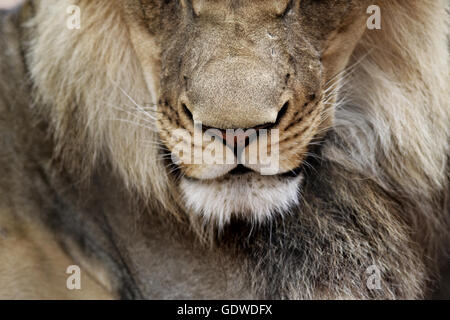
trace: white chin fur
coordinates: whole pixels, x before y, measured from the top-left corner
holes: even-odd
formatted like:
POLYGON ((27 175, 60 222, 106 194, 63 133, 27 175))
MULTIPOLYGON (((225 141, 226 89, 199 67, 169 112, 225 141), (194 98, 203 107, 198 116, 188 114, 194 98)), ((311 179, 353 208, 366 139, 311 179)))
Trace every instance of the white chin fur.
POLYGON ((220 228, 229 222, 232 216, 240 217, 248 220, 253 223, 261 223, 268 220, 275 214, 282 214, 288 211, 290 207, 298 205, 299 201, 299 188, 302 177, 298 176, 294 178, 290 177, 270 176, 262 176, 256 173, 250 173, 245 175, 235 176, 227 176, 226 178, 210 180, 194 180, 186 178, 182 178, 180 186, 187 207, 196 214, 203 216, 206 221, 213 221, 220 228))

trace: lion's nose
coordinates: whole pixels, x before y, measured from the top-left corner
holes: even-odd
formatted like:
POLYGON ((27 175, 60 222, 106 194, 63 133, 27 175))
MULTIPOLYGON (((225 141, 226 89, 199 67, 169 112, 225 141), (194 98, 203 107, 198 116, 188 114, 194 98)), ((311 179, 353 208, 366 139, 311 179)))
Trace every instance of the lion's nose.
POLYGON ((190 85, 181 102, 184 108, 188 109, 193 121, 208 127, 223 129, 253 128, 276 123, 280 111, 288 99, 284 90, 284 77, 263 65, 247 59, 237 59, 229 58, 224 61, 214 62, 202 68, 190 77, 190 85))

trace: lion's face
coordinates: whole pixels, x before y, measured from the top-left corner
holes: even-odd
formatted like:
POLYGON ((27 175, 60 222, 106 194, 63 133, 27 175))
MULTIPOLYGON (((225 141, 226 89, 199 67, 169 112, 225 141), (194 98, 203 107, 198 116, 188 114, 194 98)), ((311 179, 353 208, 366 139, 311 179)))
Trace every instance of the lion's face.
POLYGON ((302 179, 301 169, 311 145, 316 144, 333 124, 333 106, 340 76, 365 28, 365 7, 357 0, 262 0, 258 1, 234 0, 184 0, 176 1, 142 0, 127 0, 125 5, 132 39, 149 87, 156 97, 159 135, 168 159, 176 164, 180 190, 185 201, 184 205, 196 213, 225 224, 233 214, 260 221, 275 213, 283 213, 298 202, 298 193, 302 179))

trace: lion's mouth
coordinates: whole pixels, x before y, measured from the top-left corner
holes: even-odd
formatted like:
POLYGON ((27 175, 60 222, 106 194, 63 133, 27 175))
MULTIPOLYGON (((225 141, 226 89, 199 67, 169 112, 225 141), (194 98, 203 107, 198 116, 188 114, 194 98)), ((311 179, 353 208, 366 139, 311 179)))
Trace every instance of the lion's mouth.
MULTIPOLYGON (((214 178, 215 179, 202 179, 191 177, 187 175, 183 175, 184 178, 192 180, 196 180, 200 181, 205 180, 220 180, 229 176, 237 177, 240 176, 244 176, 250 174, 254 174, 263 177, 268 176, 266 177, 274 176, 282 178, 295 178, 303 173, 303 166, 300 166, 294 169, 282 173, 271 175, 262 175, 258 172, 242 164, 238 164, 235 168, 230 170, 222 175, 214 178)), ((180 172, 180 168, 178 166, 177 169, 171 172, 180 172)), ((172 165, 176 166, 175 164, 172 165)))
POLYGON ((247 173, 254 172, 251 169, 240 164, 235 168, 233 169, 227 174, 232 175, 243 175, 247 173))
MULTIPOLYGON (((235 164, 231 166, 216 166, 210 170, 216 172, 209 178, 193 177, 186 173, 185 169, 172 162, 169 167, 173 168, 170 174, 175 176, 185 206, 188 212, 199 216, 221 228, 230 222, 233 217, 246 220, 252 223, 264 223, 274 216, 288 214, 292 208, 299 205, 299 194, 303 178, 303 171, 302 167, 276 174, 266 175, 243 164, 235 164)), ((166 156, 166 161, 171 161, 170 157, 166 156)), ((167 147, 166 152, 170 152, 167 147)))
MULTIPOLYGON (((282 215, 290 212, 292 208, 299 205, 299 194, 303 178, 303 166, 292 169, 274 173, 265 174, 261 166, 249 164, 238 163, 226 165, 214 165, 209 167, 205 164, 193 168, 208 171, 207 177, 193 176, 189 174, 189 167, 180 166, 172 162, 171 167, 177 167, 171 173, 177 175, 177 182, 180 189, 184 204, 188 211, 215 223, 220 227, 226 225, 233 216, 253 222, 262 223, 269 220, 275 215, 282 215)), ((169 162, 171 157, 166 157, 169 162)))
POLYGON ((285 179, 289 179, 296 178, 303 175, 303 167, 299 167, 288 172, 272 175, 263 175, 258 172, 246 167, 242 165, 238 165, 238 166, 227 173, 219 177, 212 179, 200 179, 183 175, 182 177, 191 181, 206 182, 216 181, 217 182, 226 181, 232 179, 236 179, 241 182, 245 181, 248 177, 257 177, 258 181, 263 181, 266 179, 277 179, 281 181, 285 179))
POLYGON ((233 217, 246 220, 255 223, 263 223, 270 220, 273 216, 287 214, 291 209, 299 204, 299 193, 303 179, 302 168, 300 167, 285 173, 270 175, 264 175, 242 164, 238 164, 232 169, 217 177, 210 179, 202 179, 188 176, 178 169, 179 177, 178 182, 184 204, 188 211, 205 219, 217 225, 219 229, 228 224, 233 217))

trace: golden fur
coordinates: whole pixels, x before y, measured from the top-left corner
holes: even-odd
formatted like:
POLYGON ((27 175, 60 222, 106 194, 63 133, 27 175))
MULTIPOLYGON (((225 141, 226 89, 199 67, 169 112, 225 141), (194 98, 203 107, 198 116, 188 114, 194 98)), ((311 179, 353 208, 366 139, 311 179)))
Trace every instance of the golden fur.
MULTIPOLYGON (((168 49, 161 51, 159 39, 143 32, 159 26, 151 16, 155 9, 148 5, 147 20, 136 16, 139 8, 133 1, 85 0, 74 1, 82 8, 82 28, 76 31, 65 28, 68 0, 39 0, 21 10, 20 42, 25 55, 25 64, 33 91, 31 108, 23 109, 30 119, 22 129, 11 128, 7 120, 0 123, 4 131, 44 130, 51 138, 41 132, 35 139, 50 152, 38 158, 52 185, 56 175, 57 186, 74 190, 77 211, 96 212, 90 201, 92 190, 106 194, 100 212, 120 211, 126 214, 149 214, 163 233, 170 233, 167 257, 173 252, 193 270, 185 277, 200 278, 193 266, 209 263, 223 267, 225 274, 238 274, 239 289, 230 286, 229 296, 269 298, 421 298, 430 294, 437 278, 438 265, 447 240, 448 225, 450 109, 449 105, 448 28, 447 0, 375 1, 382 9, 382 30, 360 32, 364 20, 354 19, 358 27, 343 30, 335 43, 327 37, 328 45, 323 57, 325 72, 315 98, 322 101, 299 112, 289 108, 288 119, 281 129, 291 128, 299 142, 290 146, 282 167, 290 171, 307 159, 310 143, 317 141, 324 145, 319 155, 322 161, 305 175, 300 204, 285 218, 273 218, 273 226, 250 226, 238 217, 228 219, 218 235, 215 224, 207 225, 187 207, 161 146, 168 143, 170 132, 182 126, 189 127, 186 117, 174 103, 179 96, 178 84, 164 72, 164 59, 168 49), (364 270, 373 263, 382 270, 384 282, 381 291, 370 291, 365 287, 364 270), (196 240, 198 235, 207 236, 217 252, 212 253, 196 240), (190 245, 182 252, 193 252, 192 257, 185 258, 177 251, 185 240, 190 245), (195 256, 201 252, 212 259, 205 262, 195 256), (346 53, 334 60, 344 42, 346 53), (331 82, 333 97, 324 94, 331 82), (242 279, 234 268, 242 268, 242 279)), ((87 255, 78 238, 67 240, 64 232, 53 226, 41 227, 46 234, 59 239, 63 249, 43 248, 49 260, 56 251, 55 269, 59 270, 75 257, 112 296, 135 297, 123 288, 136 286, 142 297, 174 297, 174 293, 157 295, 140 283, 146 272, 136 256, 146 248, 133 248, 124 260, 134 281, 117 276, 121 269, 95 251, 87 255)), ((25 193, 26 173, 7 173, 0 184, 2 191, 25 193), (18 190, 7 190, 13 178, 22 181, 18 190)), ((12 207, 31 206, 25 196, 13 204, 0 203, 0 222, 10 228, 18 223, 17 213, 8 213, 12 207)), ((211 297, 218 279, 213 275, 191 296, 184 278, 178 281, 188 297, 211 297)), ((30 284, 11 283, 11 287, 23 288, 19 296, 36 297, 35 288, 45 276, 37 275, 30 284)), ((314 77, 311 73, 310 83, 297 83, 296 104, 306 105, 314 77)), ((20 242, 35 242, 19 235, 18 244, 0 243, 0 257, 27 247, 20 242)), ((44 258, 17 254, 15 262, 35 264, 44 258)), ((188 165, 183 172, 198 178, 207 169, 188 165)), ((41 298, 64 297, 56 280, 51 280, 56 291, 42 294, 41 298)), ((0 263, 0 279, 15 278, 10 267, 0 263)), ((133 244, 110 237, 121 251, 133 244)), ((87 297, 107 297, 105 293, 94 288, 87 297)), ((120 224, 111 229, 126 239, 129 234, 119 230, 120 224)), ((10 147, 3 159, 16 155, 17 149, 10 147)), ((23 152, 29 164, 36 151, 23 152)), ((166 239, 164 235, 146 235, 152 239, 166 239)), ((87 237, 87 231, 76 224, 80 234, 87 237)), ((19 115, 11 111, 3 111, 13 119, 19 115)), ((127 221, 117 213, 112 220, 127 221)), ((10 297, 2 287, 0 297, 10 297)), ((35 240, 40 248, 45 240, 35 240)), ((285 130, 281 133, 289 137, 291 133, 285 130)), ((8 161, 0 160, 6 169, 8 161)), ((0 94, 7 89, 0 85, 0 94)))

